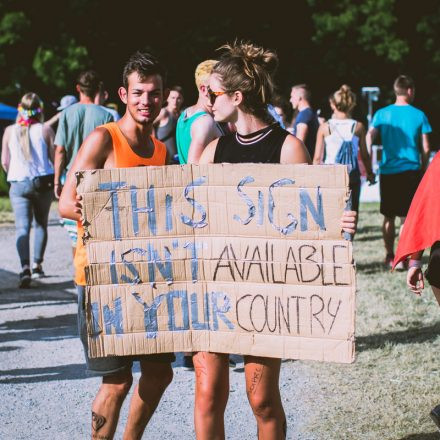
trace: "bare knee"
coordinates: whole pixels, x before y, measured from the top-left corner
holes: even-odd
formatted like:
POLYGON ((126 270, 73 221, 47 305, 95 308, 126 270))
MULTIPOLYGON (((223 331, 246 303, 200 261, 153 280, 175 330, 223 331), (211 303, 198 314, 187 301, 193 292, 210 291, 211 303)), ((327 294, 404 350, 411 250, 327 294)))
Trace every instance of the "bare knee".
POLYGON ((142 372, 139 382, 140 387, 148 386, 148 388, 155 387, 159 392, 164 392, 165 390, 172 381, 173 377, 173 372, 171 364, 157 364, 157 368, 140 367, 142 372))
POLYGON ((264 421, 271 419, 276 418, 278 413, 277 409, 278 403, 278 399, 274 399, 269 397, 261 396, 257 394, 248 394, 248 399, 255 417, 264 421))
POLYGON ((107 398, 118 400, 124 400, 129 391, 131 387, 133 382, 133 378, 131 372, 125 372, 104 376, 100 391, 105 394, 107 398))

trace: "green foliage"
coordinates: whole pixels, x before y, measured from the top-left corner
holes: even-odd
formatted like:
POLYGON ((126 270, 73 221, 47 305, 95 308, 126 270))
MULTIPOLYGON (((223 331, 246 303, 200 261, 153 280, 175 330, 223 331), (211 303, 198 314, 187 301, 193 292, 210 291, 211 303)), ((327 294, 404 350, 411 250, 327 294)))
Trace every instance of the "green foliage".
POLYGON ((10 12, 5 14, 2 18, 0 22, 0 47, 7 46, 12 46, 18 42, 23 40, 23 32, 30 28, 31 23, 24 13, 25 12, 10 12))
POLYGON ((77 44, 74 38, 65 36, 61 40, 61 44, 54 46, 39 46, 36 51, 32 66, 37 76, 47 85, 53 86, 61 90, 67 88, 70 84, 72 76, 88 66, 88 52, 86 47, 77 44))
POLYGON ((337 2, 325 3, 325 6, 313 0, 307 0, 314 11, 312 16, 316 31, 313 40, 317 43, 321 43, 330 38, 335 45, 356 45, 360 51, 371 51, 377 55, 384 58, 388 61, 395 62, 402 61, 409 50, 408 42, 398 36, 394 28, 397 21, 395 10, 395 0, 365 0, 361 2, 354 3, 349 0, 341 0, 337 2))

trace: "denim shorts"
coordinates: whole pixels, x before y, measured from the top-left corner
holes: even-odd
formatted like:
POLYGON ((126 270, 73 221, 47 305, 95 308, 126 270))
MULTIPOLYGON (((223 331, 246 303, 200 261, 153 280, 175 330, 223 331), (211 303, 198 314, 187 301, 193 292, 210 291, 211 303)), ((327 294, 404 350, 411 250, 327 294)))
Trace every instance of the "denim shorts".
POLYGON ((113 356, 94 358, 90 358, 88 354, 88 344, 86 318, 85 307, 85 286, 77 285, 78 301, 78 330, 81 341, 83 345, 87 369, 87 373, 99 375, 103 376, 121 372, 132 367, 134 361, 139 361, 144 360, 149 362, 166 363, 172 363, 175 359, 174 353, 165 353, 149 355, 127 356, 113 356))

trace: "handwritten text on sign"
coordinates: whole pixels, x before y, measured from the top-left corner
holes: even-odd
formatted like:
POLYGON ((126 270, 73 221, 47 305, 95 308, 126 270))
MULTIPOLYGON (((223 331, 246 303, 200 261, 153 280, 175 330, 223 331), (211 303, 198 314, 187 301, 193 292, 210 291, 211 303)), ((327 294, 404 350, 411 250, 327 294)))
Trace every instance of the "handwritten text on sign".
POLYGON ((340 220, 345 205, 347 176, 344 167, 245 165, 180 166, 92 171, 80 173, 78 191, 83 197, 89 265, 87 269, 90 348, 92 356, 202 350, 246 354, 328 360, 346 362, 352 361, 354 324, 354 277, 351 243, 341 239, 340 220))

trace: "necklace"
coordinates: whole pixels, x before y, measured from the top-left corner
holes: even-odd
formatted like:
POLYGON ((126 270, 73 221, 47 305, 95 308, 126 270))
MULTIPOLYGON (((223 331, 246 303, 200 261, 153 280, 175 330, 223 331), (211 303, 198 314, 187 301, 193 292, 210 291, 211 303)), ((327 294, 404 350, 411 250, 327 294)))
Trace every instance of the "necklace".
POLYGON ((242 135, 237 132, 236 135, 236 139, 240 144, 245 145, 253 144, 259 141, 268 135, 278 124, 277 122, 255 132, 246 135, 242 135))

